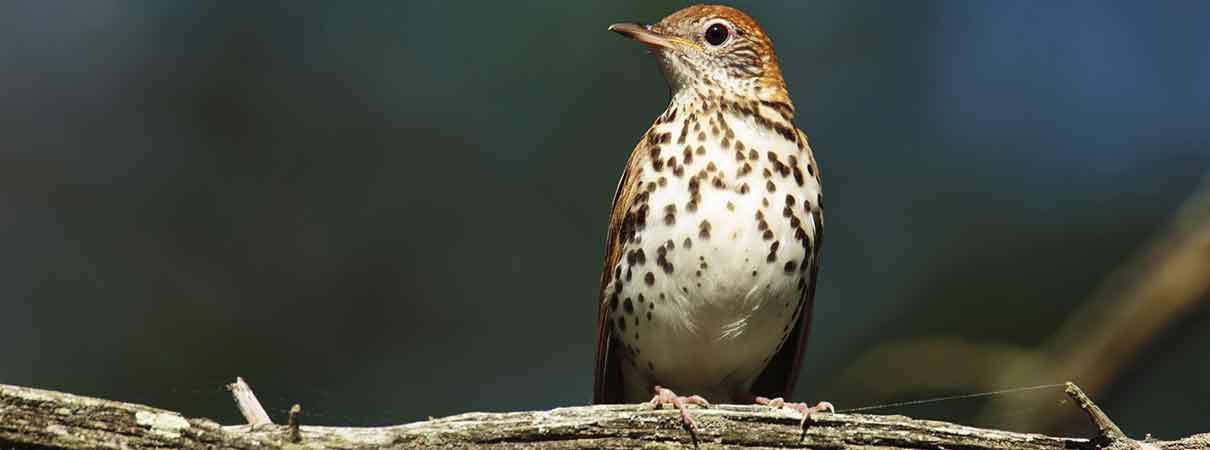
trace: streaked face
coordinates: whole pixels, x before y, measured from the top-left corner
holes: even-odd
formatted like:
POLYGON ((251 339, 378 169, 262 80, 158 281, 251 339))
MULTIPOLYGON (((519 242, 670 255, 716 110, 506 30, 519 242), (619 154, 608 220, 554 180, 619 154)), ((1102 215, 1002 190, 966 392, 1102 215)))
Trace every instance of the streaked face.
POLYGON ((650 27, 650 31, 666 38, 673 46, 659 47, 657 51, 671 85, 675 89, 688 85, 700 84, 720 87, 725 90, 748 91, 757 84, 775 79, 779 82, 781 78, 771 44, 767 36, 750 17, 732 8, 712 6, 694 6, 674 13, 650 27))

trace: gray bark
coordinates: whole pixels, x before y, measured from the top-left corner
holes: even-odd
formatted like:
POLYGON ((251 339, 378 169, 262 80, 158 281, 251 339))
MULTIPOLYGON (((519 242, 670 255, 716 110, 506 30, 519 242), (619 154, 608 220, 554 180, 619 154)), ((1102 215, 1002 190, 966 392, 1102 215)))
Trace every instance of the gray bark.
MULTIPOLYGON (((302 426, 293 438, 289 425, 222 426, 209 419, 187 417, 179 413, 146 406, 23 387, 0 385, 0 449, 31 447, 60 449, 115 448, 348 449, 478 448, 495 449, 641 448, 683 448, 693 445, 674 410, 652 408, 645 405, 601 405, 568 407, 542 411, 495 413, 470 413, 396 426, 363 428, 347 427, 302 426)), ((1175 441, 1139 442, 1125 437, 1091 402, 1072 394, 1103 432, 1092 439, 1055 437, 976 428, 935 421, 917 420, 901 416, 822 414, 814 418, 803 433, 797 412, 754 406, 722 406, 690 410, 697 421, 700 448, 926 449, 1051 449, 1055 450, 1103 448, 1210 449, 1210 434, 1202 434, 1175 441)))

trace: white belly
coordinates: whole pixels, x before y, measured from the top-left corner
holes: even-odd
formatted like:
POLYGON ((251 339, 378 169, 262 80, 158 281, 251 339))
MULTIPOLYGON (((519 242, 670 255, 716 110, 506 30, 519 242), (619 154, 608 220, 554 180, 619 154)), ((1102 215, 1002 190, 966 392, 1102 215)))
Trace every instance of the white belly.
MULTIPOLYGON (((721 401, 732 400, 745 393, 793 328, 810 272, 810 249, 817 225, 811 211, 819 196, 819 185, 807 166, 811 158, 795 144, 743 117, 725 116, 733 135, 729 138, 724 127, 713 137, 714 118, 700 124, 705 141, 698 140, 699 132, 690 129, 685 144, 673 142, 663 146, 660 157, 664 162, 659 171, 649 161, 641 175, 644 189, 650 182, 656 186, 647 195, 648 214, 634 241, 625 243, 619 267, 622 286, 608 285, 605 292, 618 294, 619 307, 611 315, 615 346, 622 346, 630 361, 622 363, 628 400, 648 399, 652 382, 721 401), (639 249, 645 258, 626 257, 639 249), (687 192, 699 192, 696 202, 687 192)), ((684 123, 677 121, 656 129, 679 137, 684 123)))

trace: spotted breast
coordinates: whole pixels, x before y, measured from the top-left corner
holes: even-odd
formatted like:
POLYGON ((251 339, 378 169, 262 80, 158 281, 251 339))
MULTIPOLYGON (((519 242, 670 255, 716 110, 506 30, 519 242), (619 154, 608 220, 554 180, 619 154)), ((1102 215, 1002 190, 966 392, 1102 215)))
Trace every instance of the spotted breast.
POLYGON ((820 173, 804 134, 794 126, 795 109, 786 93, 771 41, 747 14, 728 7, 698 6, 685 9, 652 26, 620 24, 610 28, 648 45, 660 61, 673 92, 672 100, 630 155, 613 201, 602 282, 594 400, 599 403, 636 402, 650 398, 656 385, 696 393, 714 401, 751 402, 757 395, 784 396, 792 391, 805 342, 818 267, 823 225, 820 173))

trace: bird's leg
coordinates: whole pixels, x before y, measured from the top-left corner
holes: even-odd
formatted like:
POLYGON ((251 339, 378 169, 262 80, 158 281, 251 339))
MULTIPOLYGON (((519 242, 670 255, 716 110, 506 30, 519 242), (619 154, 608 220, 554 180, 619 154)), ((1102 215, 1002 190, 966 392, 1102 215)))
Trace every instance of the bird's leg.
POLYGON ((786 402, 783 398, 779 397, 773 399, 757 396, 754 400, 755 403, 777 409, 778 408, 787 407, 799 411, 803 416, 799 426, 804 427, 804 433, 808 421, 812 415, 824 411, 835 413, 835 408, 830 402, 822 401, 814 406, 809 406, 805 403, 799 402, 786 402))
POLYGON ((680 396, 671 390, 655 384, 653 390, 655 394, 650 402, 651 407, 659 409, 663 404, 670 403, 676 407, 680 413, 684 427, 690 434, 696 446, 697 441, 696 430, 696 425, 688 413, 686 407, 687 404, 695 404, 709 409, 710 403, 702 397, 698 395, 686 396, 680 396))

